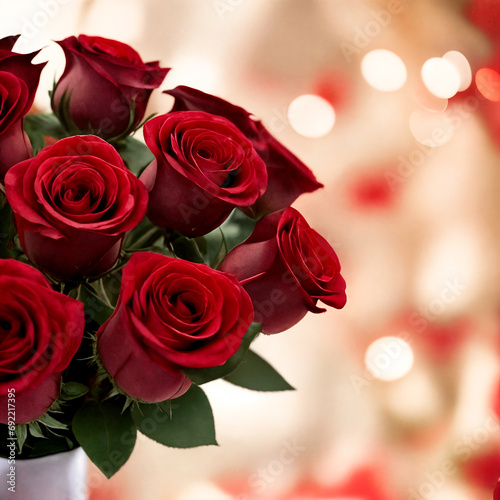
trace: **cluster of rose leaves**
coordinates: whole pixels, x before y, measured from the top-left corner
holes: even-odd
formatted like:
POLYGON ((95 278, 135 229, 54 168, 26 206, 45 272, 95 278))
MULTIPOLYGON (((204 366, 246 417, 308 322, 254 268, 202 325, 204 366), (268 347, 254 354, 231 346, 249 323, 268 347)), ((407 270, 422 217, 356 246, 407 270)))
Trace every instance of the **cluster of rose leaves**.
MULTIPOLYGON (((17 436, 37 456, 45 453, 37 441, 64 439, 67 447, 78 441, 108 476, 128 458, 122 456, 106 471, 95 445, 84 430, 86 424, 99 439, 98 426, 117 427, 124 436, 136 406, 136 420, 162 405, 189 400, 205 405, 197 383, 228 375, 238 367, 255 333, 277 334, 296 324, 308 312, 323 312, 317 301, 340 309, 346 302, 345 285, 336 253, 290 204, 301 194, 321 188, 311 171, 245 110, 212 95, 183 86, 165 92, 176 100, 170 112, 143 121, 151 92, 160 86, 169 70, 156 62, 144 63, 135 50, 119 41, 81 35, 58 42, 65 55, 67 67, 51 93, 53 115, 29 115, 44 65, 31 63, 37 53, 19 54, 13 51, 17 36, 0 40, 0 181, 2 214, 8 213, 12 229, 3 234, 0 273, 0 423, 9 424, 8 399, 15 391, 15 419, 17 436), (247 239, 230 249, 219 227, 235 216, 250 223, 253 230, 247 239), (219 234, 217 256, 198 260, 204 235, 219 234), (130 137, 142 125, 147 147, 130 137), (108 408, 115 400, 121 405, 114 421, 108 408), (138 171, 130 150, 145 163, 138 171), (185 250, 194 247, 195 259, 185 250)), ((152 436, 170 445, 176 438, 170 414, 170 438, 152 436)))

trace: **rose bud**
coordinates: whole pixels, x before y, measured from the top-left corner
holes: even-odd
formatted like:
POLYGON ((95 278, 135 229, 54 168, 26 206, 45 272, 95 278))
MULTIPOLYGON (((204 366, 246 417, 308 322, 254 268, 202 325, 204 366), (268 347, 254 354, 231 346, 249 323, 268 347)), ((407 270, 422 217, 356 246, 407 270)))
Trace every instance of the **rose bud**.
POLYGON ((188 237, 201 236, 218 227, 228 216, 234 208, 252 205, 265 190, 267 181, 266 167, 248 139, 229 121, 219 116, 199 111, 169 113, 153 118, 144 125, 144 135, 146 143, 156 158, 146 169, 141 177, 151 193, 147 215, 153 224, 175 230, 188 237))
POLYGON ((37 55, 39 51, 28 54, 18 54, 11 51, 19 36, 5 38, 0 40, 0 181, 3 181, 5 174, 11 166, 32 156, 32 147, 23 127, 23 119, 30 109, 33 103, 38 86, 41 72, 46 63, 35 65, 31 64, 31 60, 37 55))
POLYGON ((95 134, 107 139, 127 135, 135 129, 143 119, 148 101, 153 90, 160 86, 170 68, 160 68, 158 61, 144 63, 138 53, 129 46, 117 41, 100 37, 81 35, 77 38, 73 36, 57 42, 63 49, 66 59, 65 71, 57 83, 52 96, 52 110, 70 130, 72 122, 81 131, 95 134))
POLYGON ((252 299, 255 312, 255 321, 263 324, 262 333, 272 334, 286 330, 300 321, 308 311, 316 313, 327 311, 317 306, 318 299, 327 305, 340 309, 346 304, 345 282, 340 273, 341 267, 335 251, 323 237, 310 227, 299 212, 291 207, 282 212, 278 212, 263 218, 257 223, 253 232, 247 240, 229 252, 220 269, 236 276, 252 299))
POLYGON ((14 399, 15 423, 19 424, 29 422, 43 415, 50 407, 59 395, 61 376, 80 346, 84 331, 84 305, 76 300, 54 291, 42 273, 28 265, 12 259, 0 259, 0 295, 2 299, 0 303, 0 422, 6 424, 8 420, 9 398, 14 399))
POLYGON ((43 149, 35 158, 23 161, 10 169, 5 178, 6 194, 14 213, 21 245, 29 259, 39 268, 59 280, 77 280, 83 277, 95 277, 109 270, 115 263, 119 256, 125 232, 133 228, 143 219, 147 206, 147 192, 142 182, 126 168, 120 156, 112 146, 98 137, 89 135, 65 138, 43 149))
POLYGON ((222 365, 236 352, 252 320, 253 310, 250 298, 233 276, 214 270, 207 266, 148 252, 135 252, 124 268, 119 299, 114 313, 98 332, 98 353, 104 366, 116 383, 126 394, 147 402, 159 402, 184 394, 192 383, 182 372, 182 368, 208 368, 222 365))
POLYGON ((269 133, 266 128, 247 111, 224 100, 196 89, 184 86, 179 86, 174 89, 163 92, 175 97, 174 105, 171 111, 202 110, 228 119, 245 134, 265 163, 267 168, 268 177, 267 190, 252 206, 241 209, 250 216, 256 218, 289 207, 301 194, 315 191, 322 187, 308 167, 269 133))

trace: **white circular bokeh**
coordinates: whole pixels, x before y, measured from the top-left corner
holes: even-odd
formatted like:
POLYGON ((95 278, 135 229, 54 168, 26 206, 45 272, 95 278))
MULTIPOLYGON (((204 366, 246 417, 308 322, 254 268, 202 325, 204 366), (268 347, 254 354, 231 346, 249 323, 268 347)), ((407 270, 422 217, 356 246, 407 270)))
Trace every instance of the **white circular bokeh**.
POLYGON ((461 86, 461 78, 459 72, 453 63, 446 59, 435 57, 427 60, 423 65, 421 71, 422 80, 429 91, 436 96, 442 98, 451 98, 458 92, 461 86))
POLYGON ((316 138, 324 136, 330 132, 335 123, 335 113, 334 109, 330 103, 322 97, 311 94, 306 94, 298 97, 291 102, 288 108, 288 119, 291 126, 296 132, 305 137, 316 138))
POLYGON ((454 66, 458 73, 460 78, 460 84, 458 90, 463 91, 467 89, 471 85, 472 81, 472 72, 471 67, 467 58, 461 52, 455 51, 450 51, 443 55, 443 59, 447 60, 454 66))
POLYGON ((387 336, 378 339, 371 343, 365 354, 365 365, 370 374, 377 379, 385 381, 394 381, 400 379, 410 371, 413 365, 414 359, 413 351, 408 343, 399 337, 387 336))
POLYGON ((377 49, 369 52, 363 57, 361 64, 361 71, 364 78, 368 84, 377 90, 387 92, 391 92, 399 90, 405 84, 407 77, 407 70, 405 65, 401 58, 393 52, 385 49, 377 49))

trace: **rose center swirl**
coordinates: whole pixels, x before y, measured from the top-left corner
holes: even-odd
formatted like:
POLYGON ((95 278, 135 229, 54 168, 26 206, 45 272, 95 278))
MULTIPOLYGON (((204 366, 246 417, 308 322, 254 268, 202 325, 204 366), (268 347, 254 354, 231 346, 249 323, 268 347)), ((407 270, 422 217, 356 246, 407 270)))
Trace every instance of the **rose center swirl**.
POLYGON ((105 196, 102 178, 97 172, 79 165, 76 165, 61 173, 53 182, 51 189, 51 196, 54 206, 62 212, 75 215, 99 212, 105 205, 105 196))

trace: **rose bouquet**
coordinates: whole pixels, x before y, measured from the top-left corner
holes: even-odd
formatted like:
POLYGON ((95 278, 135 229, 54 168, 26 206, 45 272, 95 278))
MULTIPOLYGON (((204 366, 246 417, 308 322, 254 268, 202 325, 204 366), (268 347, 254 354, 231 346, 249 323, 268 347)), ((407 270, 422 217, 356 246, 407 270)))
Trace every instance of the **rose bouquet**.
POLYGON ((13 51, 17 36, 0 40, 0 353, 0 416, 3 457, 11 456, 14 442, 17 458, 33 458, 81 447, 108 478, 126 462, 134 447, 138 431, 167 446, 191 447, 216 443, 213 414, 201 385, 219 378, 249 389, 268 391, 292 389, 268 363, 249 348, 256 335, 282 332, 296 324, 308 312, 324 312, 317 302, 340 309, 346 303, 345 286, 336 252, 290 205, 299 195, 321 188, 309 169, 246 111, 219 98, 188 87, 179 87, 165 92, 175 98, 170 112, 144 119, 148 99, 169 72, 156 62, 145 63, 132 48, 114 40, 80 35, 58 42, 66 56, 66 68, 51 92, 52 113, 29 114, 44 64, 31 64, 35 54, 18 54, 13 51), (143 126, 145 144, 131 136, 143 126))

